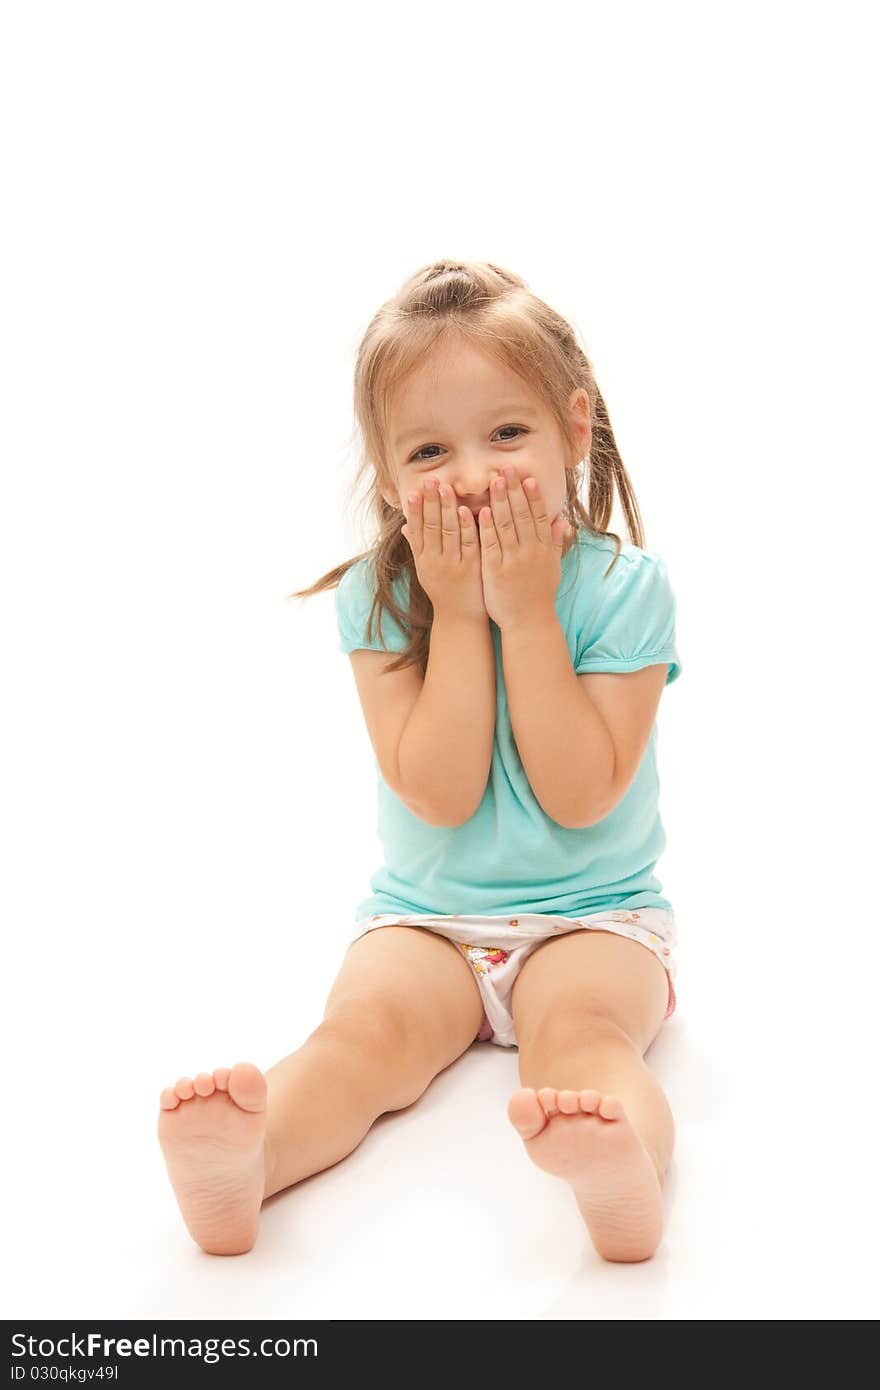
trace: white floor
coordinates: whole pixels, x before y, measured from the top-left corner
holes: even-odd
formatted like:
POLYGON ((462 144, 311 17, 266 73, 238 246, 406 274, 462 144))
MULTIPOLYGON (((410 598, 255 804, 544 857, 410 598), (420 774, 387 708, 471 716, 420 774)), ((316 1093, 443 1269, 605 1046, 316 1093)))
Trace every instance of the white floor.
MULTIPOLYGON (((839 1038, 829 1050, 818 989, 832 999, 834 980, 788 966, 788 1006, 778 1033, 767 1023, 787 958, 771 956, 763 981, 752 982, 737 1024, 725 957, 696 947, 679 977, 680 1007, 648 1054, 677 1116, 677 1148, 666 1191, 667 1229, 656 1258, 638 1266, 608 1265, 595 1256, 564 1185, 533 1167, 504 1115, 507 1097, 518 1083, 514 1050, 478 1044, 442 1074, 413 1108, 381 1118, 354 1155, 266 1204, 258 1245, 246 1256, 228 1260, 206 1256, 192 1244, 179 1219, 153 1134, 158 1088, 167 1081, 159 1057, 181 1048, 173 1015, 156 1013, 153 1036, 120 1037, 118 1004, 102 1024, 99 1001, 81 1012, 82 1030, 58 1060, 58 1079, 15 1099, 22 1120, 14 1152, 7 1247, 14 1276, 3 1297, 6 1317, 115 1318, 749 1319, 870 1318, 879 1312, 873 1264, 877 1231, 875 1149, 869 1138, 877 1097, 873 1056, 856 1051, 844 1071, 839 1038), (89 1054, 104 1047, 103 1068, 89 1054)), ((274 1059, 237 1045, 196 1062, 194 1070, 249 1055, 263 1065, 274 1059)), ((249 1008, 249 1028, 259 1027, 259 1008, 249 1008)))
MULTIPOLYGON (((785 665, 742 732, 736 692, 699 672, 691 705, 669 702, 662 723, 664 821, 670 841, 659 872, 677 912, 678 1008, 648 1054, 676 1116, 677 1142, 666 1194, 667 1229, 652 1262, 612 1267, 595 1256, 565 1186, 533 1167, 505 1114, 518 1080, 515 1050, 475 1045, 408 1110, 383 1117, 352 1156, 267 1203, 257 1247, 241 1259, 212 1259, 195 1248, 179 1220, 155 1134, 159 1091, 181 1075, 249 1059, 265 1069, 298 1046, 316 1025, 341 960, 351 911, 377 862, 373 768, 349 682, 300 683, 301 707, 292 725, 283 698, 294 683, 255 661, 245 694, 213 681, 213 666, 193 657, 181 690, 194 707, 167 722, 168 748, 128 730, 129 703, 102 734, 85 686, 76 707, 90 742, 43 718, 44 763, 22 764, 8 856, 11 890, 4 952, 7 1107, 4 1316, 26 1318, 703 1318, 875 1318, 878 1313, 877 1053, 878 921, 864 867, 873 861, 873 808, 858 805, 863 765, 830 750, 821 790, 803 789, 803 748, 823 712, 800 701, 801 669, 785 665), (312 729, 336 728, 344 785, 312 729), (704 756, 720 710, 737 739, 704 756), (216 767, 214 749, 225 721, 238 730, 216 767), (275 702, 261 725, 257 684, 275 702)), ((866 727, 869 683, 847 686, 853 730, 866 727)))

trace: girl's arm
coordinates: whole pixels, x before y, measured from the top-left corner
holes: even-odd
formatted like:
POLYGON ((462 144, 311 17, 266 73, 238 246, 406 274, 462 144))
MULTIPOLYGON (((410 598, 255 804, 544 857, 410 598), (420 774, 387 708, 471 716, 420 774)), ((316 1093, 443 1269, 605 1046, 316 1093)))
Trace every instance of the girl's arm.
POLYGON ((555 611, 548 610, 545 620, 501 628, 502 662, 511 724, 520 759, 535 798, 547 816, 566 829, 588 828, 605 814, 604 803, 609 795, 614 773, 615 748, 607 726, 575 673, 565 634, 555 611))
POLYGON ((409 802, 431 809, 421 817, 437 827, 456 827, 474 815, 483 797, 491 765, 495 723, 496 700, 494 647, 488 618, 448 616, 435 612, 430 637, 428 661, 423 687, 403 731, 398 750, 399 780, 409 802))

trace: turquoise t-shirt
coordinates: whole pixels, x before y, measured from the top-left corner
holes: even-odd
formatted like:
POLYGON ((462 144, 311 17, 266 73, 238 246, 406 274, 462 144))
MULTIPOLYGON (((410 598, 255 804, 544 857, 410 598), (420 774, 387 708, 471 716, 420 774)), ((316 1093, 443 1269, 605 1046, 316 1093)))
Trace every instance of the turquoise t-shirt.
MULTIPOLYGON (((378 767, 378 833, 386 861, 370 879, 371 894, 356 904, 355 921, 374 914, 503 915, 522 913, 579 916, 610 908, 671 907, 653 870, 667 842, 658 809, 659 782, 656 765, 656 721, 641 764, 625 796, 604 820, 588 828, 566 829, 549 817, 535 798, 518 754, 509 714, 504 681, 500 629, 490 621, 496 657, 496 719, 491 769, 483 798, 474 816, 457 828, 432 827, 415 816, 385 782, 378 767)), ((668 664, 667 686, 679 677, 681 670, 675 643, 675 600, 660 556, 625 543, 608 579, 602 578, 615 553, 615 541, 582 531, 562 560, 562 574, 555 605, 576 672, 627 672, 658 663, 668 664)), ((376 586, 369 554, 347 570, 335 593, 340 649, 346 653, 361 647, 399 652, 406 645, 403 632, 387 609, 382 611, 382 643, 374 628, 373 641, 365 640, 366 623, 376 586)), ((407 612, 409 578, 406 572, 395 583, 395 596, 407 612)))

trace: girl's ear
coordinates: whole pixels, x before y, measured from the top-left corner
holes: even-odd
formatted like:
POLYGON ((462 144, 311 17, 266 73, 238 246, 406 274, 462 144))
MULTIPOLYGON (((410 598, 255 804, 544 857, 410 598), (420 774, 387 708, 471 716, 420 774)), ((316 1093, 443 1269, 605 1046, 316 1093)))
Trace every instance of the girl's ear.
POLYGON ((571 394, 570 403, 574 428, 579 439, 580 456, 584 457, 589 453, 592 435, 590 406, 588 394, 584 388, 578 388, 571 394))

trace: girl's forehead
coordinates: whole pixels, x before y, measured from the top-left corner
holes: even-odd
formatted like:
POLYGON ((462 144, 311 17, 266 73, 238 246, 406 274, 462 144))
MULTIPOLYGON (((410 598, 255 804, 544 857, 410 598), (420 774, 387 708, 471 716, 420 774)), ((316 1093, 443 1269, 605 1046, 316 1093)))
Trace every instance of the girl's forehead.
POLYGON ((454 353, 446 352, 422 363, 389 393, 389 409, 392 416, 398 418, 415 414, 420 418, 424 412, 451 409, 464 412, 501 406, 540 409, 543 403, 526 381, 503 363, 473 349, 468 345, 454 353))

